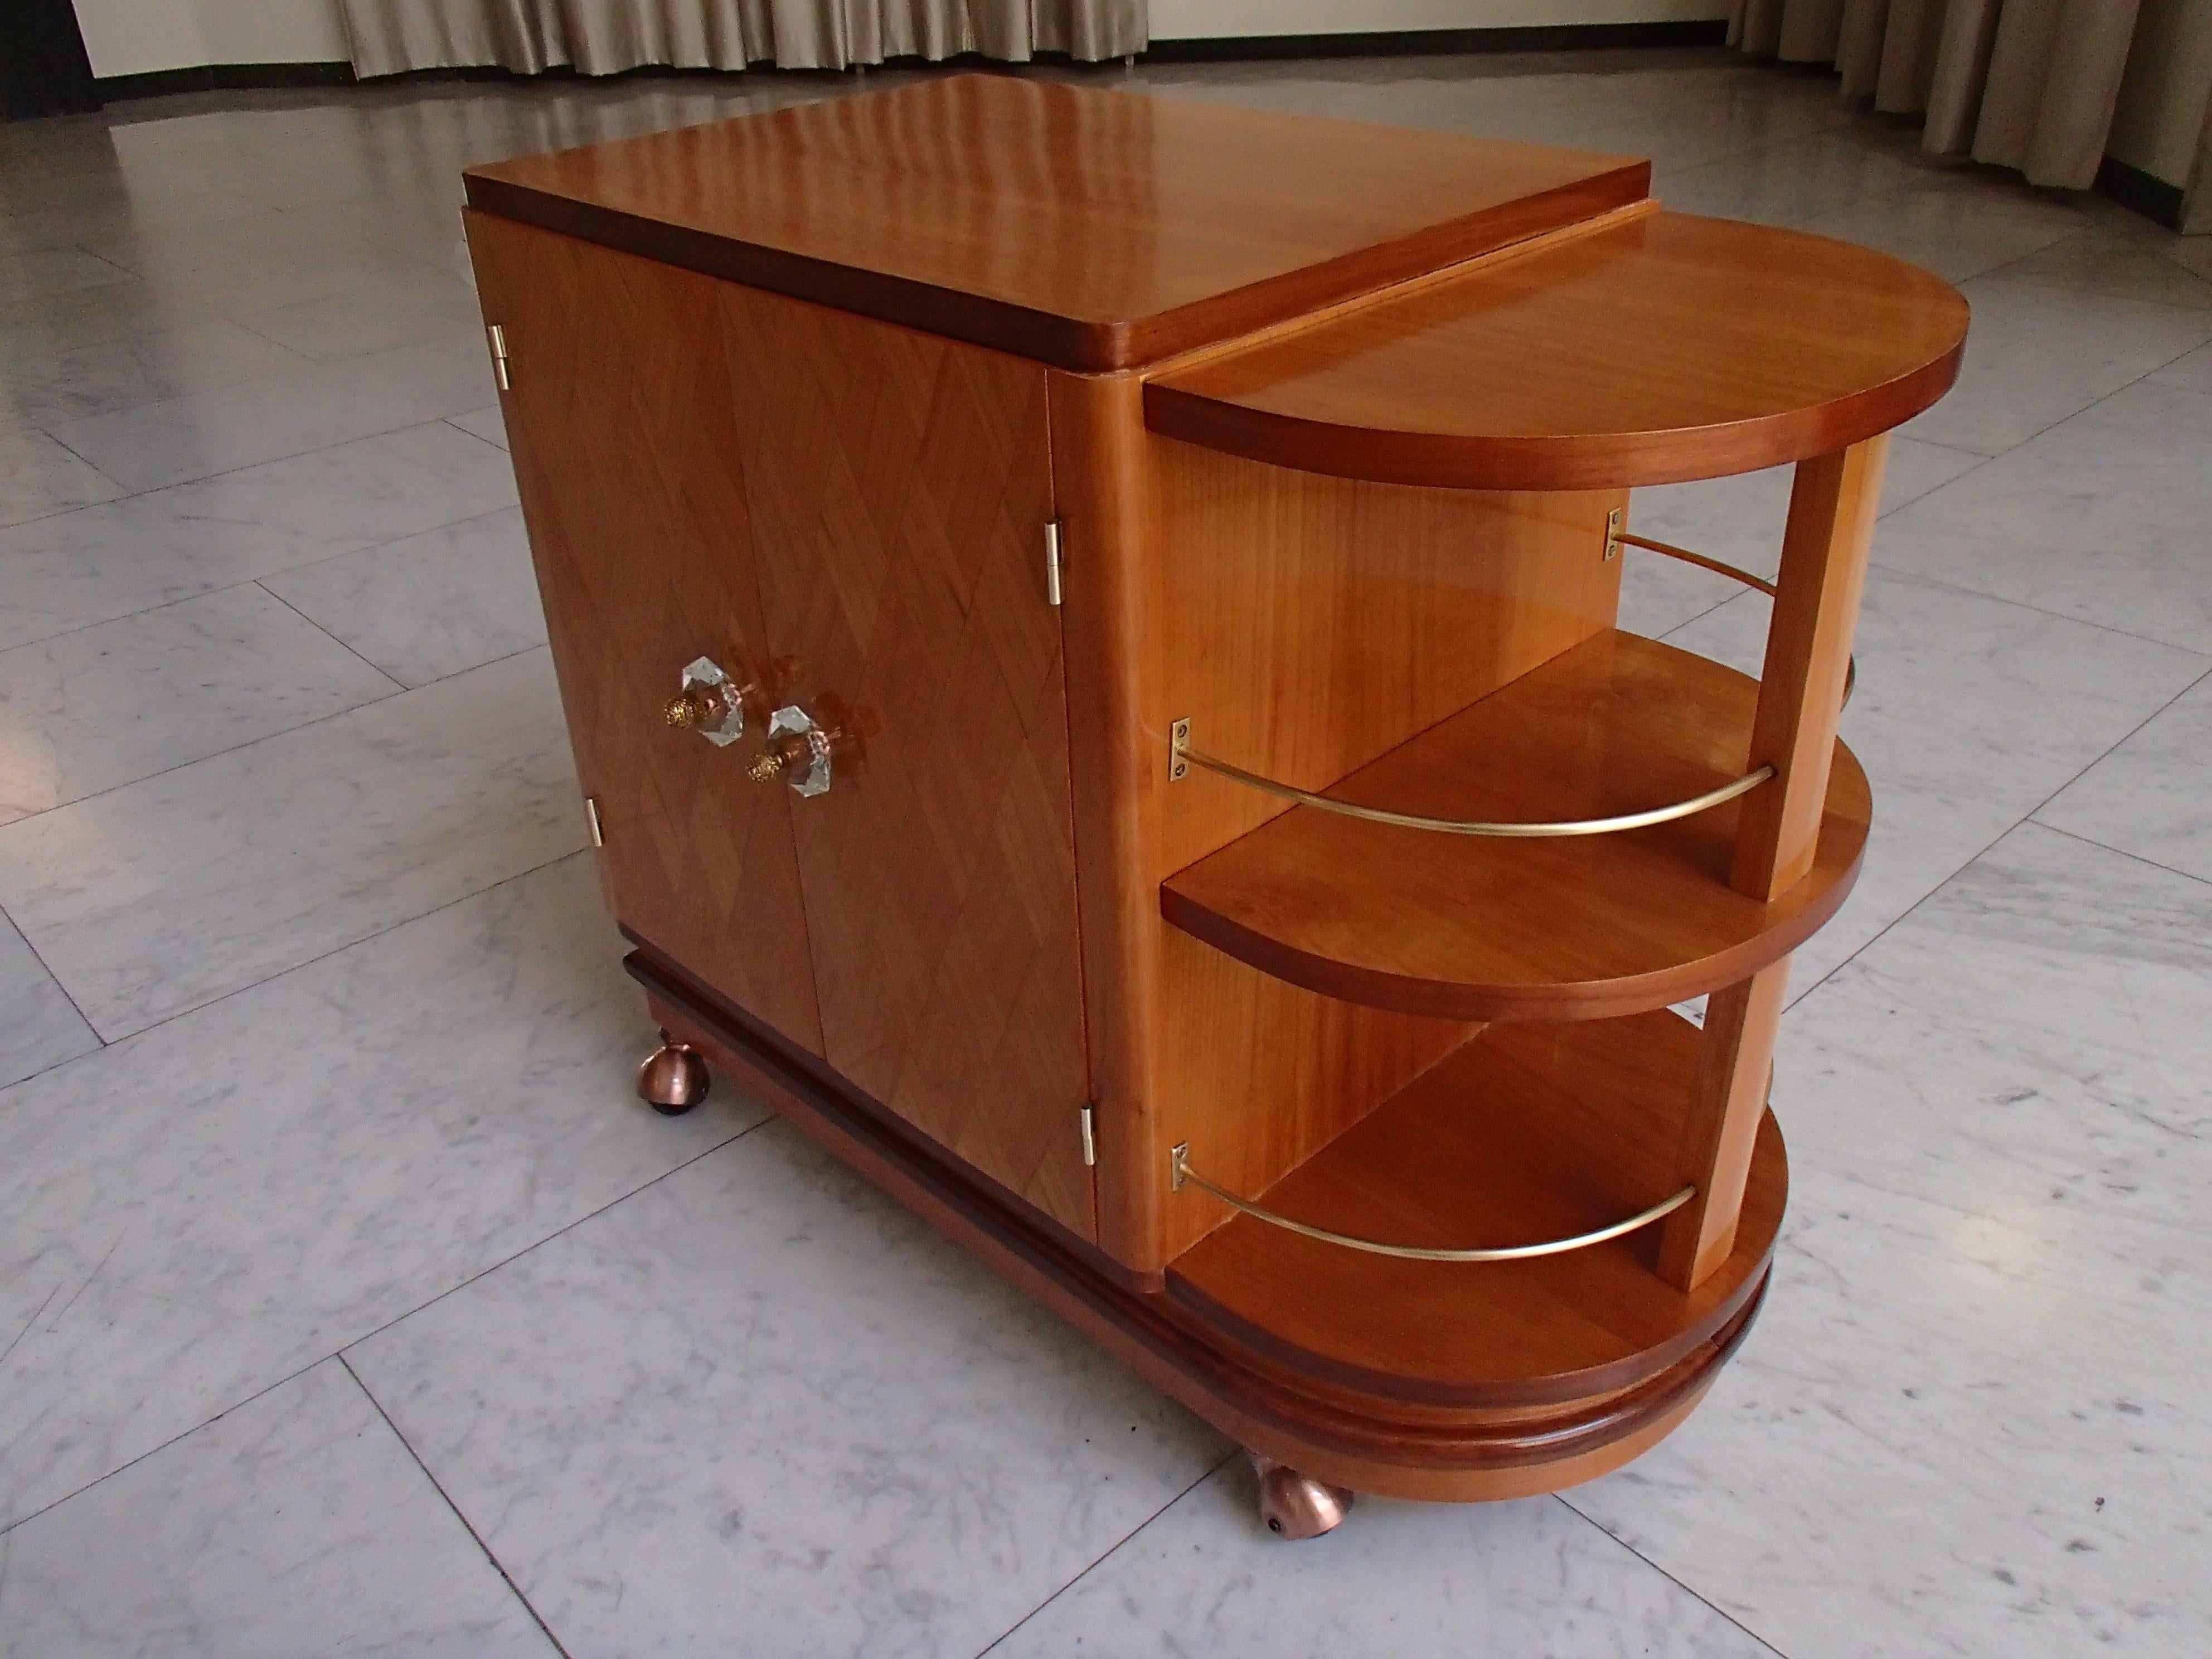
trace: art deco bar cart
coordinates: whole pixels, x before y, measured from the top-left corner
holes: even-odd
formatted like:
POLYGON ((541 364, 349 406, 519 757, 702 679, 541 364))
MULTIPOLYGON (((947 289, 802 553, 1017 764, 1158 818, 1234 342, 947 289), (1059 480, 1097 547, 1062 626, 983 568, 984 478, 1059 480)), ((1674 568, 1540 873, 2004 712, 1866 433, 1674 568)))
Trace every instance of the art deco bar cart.
POLYGON ((640 1091, 670 1111, 704 1093, 707 1057, 1255 1452, 1270 1524, 1297 1535, 1333 1526, 1352 1490, 1455 1501, 1552 1491, 1621 1465, 1684 1420, 1756 1313, 1786 1195, 1784 1149, 1765 1098, 1790 952, 1836 910, 1856 873, 1870 814, 1864 774, 1835 734, 1888 429, 1936 400, 1957 373, 1967 312, 1951 288, 1888 257, 1804 234, 1661 211, 1641 161, 975 75, 471 170, 468 232, 599 869, 664 1040, 640 1091), (1686 555, 1626 530, 1631 486, 1796 465, 1775 599, 1760 679, 1613 627, 1625 547, 1686 555))

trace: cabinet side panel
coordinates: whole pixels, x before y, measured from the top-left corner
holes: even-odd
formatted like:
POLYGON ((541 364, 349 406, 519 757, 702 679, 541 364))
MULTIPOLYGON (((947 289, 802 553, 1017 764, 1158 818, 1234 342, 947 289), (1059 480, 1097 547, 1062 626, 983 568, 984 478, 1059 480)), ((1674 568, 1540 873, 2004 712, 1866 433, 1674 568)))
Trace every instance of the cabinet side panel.
MULTIPOLYGON (((1607 557, 1607 514, 1626 505, 1626 491, 1511 495, 1358 483, 1272 467, 1155 437, 1147 441, 1163 641, 1153 761, 1164 777, 1168 723, 1189 720, 1192 747, 1263 775, 1317 791, 1611 624, 1619 605, 1620 560, 1607 557)), ((1273 981, 1160 922, 1154 890, 1152 923, 1158 930, 1152 1165, 1164 1176, 1170 1147, 1188 1141, 1194 1166, 1252 1196, 1267 1188, 1480 1029, 1341 1003, 1273 981)), ((1197 768, 1159 788, 1153 884, 1286 810, 1285 803, 1197 768)), ((1170 1260, 1231 1213, 1188 1187, 1161 1200, 1159 1250, 1170 1260)), ((1395 830, 1376 828, 1374 857, 1387 860, 1395 830)))
POLYGON ((505 410, 521 500, 582 788, 596 800, 605 840, 599 867, 618 920, 800 1045, 822 1050, 790 815, 786 796, 744 780, 745 744, 721 748, 668 723, 663 712, 687 663, 708 655, 740 683, 767 660, 731 394, 718 354, 702 349, 715 337, 714 280, 483 214, 470 214, 468 237, 487 321, 500 325, 509 358, 505 410))
POLYGON ((726 285, 721 300, 724 349, 739 400, 740 442, 769 635, 778 653, 796 657, 810 709, 841 720, 863 744, 823 795, 794 801, 793 814, 829 1063, 952 1152, 1088 1240, 1097 1231, 1081 1121, 1087 1084, 1060 615, 1047 594, 1044 528, 1053 514, 1044 370, 1018 359, 749 289, 726 285))

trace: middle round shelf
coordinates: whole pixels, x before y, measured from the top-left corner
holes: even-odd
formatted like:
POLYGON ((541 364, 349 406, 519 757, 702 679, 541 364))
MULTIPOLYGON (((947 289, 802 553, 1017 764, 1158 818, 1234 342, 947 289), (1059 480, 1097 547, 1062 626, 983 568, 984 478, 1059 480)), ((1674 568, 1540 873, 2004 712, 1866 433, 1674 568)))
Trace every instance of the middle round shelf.
MULTIPOLYGON (((1546 839, 1478 839, 1366 822, 1300 805, 1168 878, 1161 886, 1161 913, 1174 926, 1271 975, 1337 999, 1425 1016, 1468 1021, 1593 1019, 1656 1009, 1740 980, 1792 951, 1835 913, 1857 874, 1870 817, 1869 787, 1856 757, 1838 742, 1812 872, 1777 901, 1761 903, 1729 885, 1740 804, 1624 833, 1546 839)), ((1437 818, 1552 821, 1616 817, 1700 794, 1743 774, 1759 689, 1755 680, 1711 660, 1633 635, 1606 629, 1356 771, 1327 793, 1338 799, 1437 818)))

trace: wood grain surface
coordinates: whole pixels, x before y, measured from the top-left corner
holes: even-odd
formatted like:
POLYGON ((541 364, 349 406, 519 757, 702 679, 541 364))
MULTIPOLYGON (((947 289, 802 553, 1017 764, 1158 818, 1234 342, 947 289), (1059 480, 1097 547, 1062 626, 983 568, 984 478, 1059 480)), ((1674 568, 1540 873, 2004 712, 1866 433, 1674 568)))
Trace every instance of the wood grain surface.
POLYGON ((1124 368, 1239 334, 1645 198, 1650 165, 1639 160, 989 75, 943 76, 900 88, 478 167, 465 175, 471 205, 718 276, 1086 371, 1124 368))
POLYGON ((1044 592, 1042 532, 1053 510, 1043 369, 1024 361, 735 285, 719 284, 722 364, 735 393, 766 635, 778 654, 797 657, 817 719, 842 718, 866 732, 864 751, 841 757, 829 793, 791 800, 826 1058, 845 1075, 958 1155, 1086 1238, 1096 1233, 1091 1171, 1083 1162, 1080 1113, 1087 1091, 1060 617, 1044 592))
MULTIPOLYGON (((1832 915, 1856 875, 1871 811, 1864 773, 1838 743, 1813 870, 1795 889, 1765 903, 1729 885, 1741 803, 1628 833, 1548 839, 1468 837, 1367 823, 1299 805, 1169 878, 1161 888, 1162 912, 1171 923, 1254 966, 1319 992, 1407 1012, 1464 1020, 1592 1018, 1655 1008, 1729 984, 1784 956, 1832 915)), ((1330 793, 1344 799, 1434 817, 1555 822, 1626 813, 1694 796, 1742 774, 1759 685, 1745 675, 1662 643, 1607 629, 1351 775, 1330 793)))
MULTIPOLYGON (((1168 1272, 1169 1291, 1255 1346, 1321 1379, 1419 1403, 1490 1407, 1553 1405, 1633 1387, 1661 1373, 1731 1320, 1762 1281, 1784 1208, 1788 1179, 1780 1133, 1765 1117, 1734 1248, 1723 1267, 1686 1296, 1656 1276, 1657 1226, 1565 1255, 1487 1264, 1416 1261, 1353 1250, 1238 1215, 1176 1260, 1168 1272)), ((1662 1009, 1632 1018, 1563 1026, 1492 1026, 1255 1200, 1297 1219, 1355 1237, 1436 1249, 1513 1245, 1592 1231, 1650 1206, 1677 1188, 1676 1147, 1698 1061, 1698 1031, 1662 1009)), ((1217 1199, 1188 1186, 1174 1200, 1222 1209, 1217 1199)), ((1206 1148, 1193 1145, 1191 1165, 1206 1173, 1206 1148)))
POLYGON ((1157 432, 1251 459, 1337 476, 1475 489, 1572 489, 1641 485, 1740 472, 1838 450, 1900 423, 1936 401, 1955 380, 1968 319, 1966 301, 1942 280, 1882 252, 1796 231, 1660 211, 1525 254, 1485 260, 1461 276, 1357 307, 1310 327, 1162 371, 1146 388, 1146 421, 1157 432))
POLYGON ((696 275, 490 216, 471 215, 467 232, 485 314, 507 337, 512 388, 502 398, 522 506, 582 791, 598 799, 605 840, 598 858, 615 915, 774 1022, 791 1040, 819 1052, 822 1038, 787 791, 760 789, 744 779, 744 748, 719 748, 663 718, 685 665, 704 653, 740 678, 772 659, 760 608, 735 404, 718 354, 699 349, 715 337, 721 285, 696 275))

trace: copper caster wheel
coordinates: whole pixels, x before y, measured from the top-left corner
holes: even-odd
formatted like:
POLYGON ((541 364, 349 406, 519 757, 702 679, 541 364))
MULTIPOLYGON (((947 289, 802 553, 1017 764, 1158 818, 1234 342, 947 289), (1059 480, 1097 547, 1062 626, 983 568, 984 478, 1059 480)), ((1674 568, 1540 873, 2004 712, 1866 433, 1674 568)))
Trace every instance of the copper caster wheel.
POLYGON ((1290 1540, 1310 1539, 1331 1531, 1342 1522, 1355 1499, 1353 1493, 1304 1474, 1286 1465, 1253 1453, 1252 1460, 1258 1480, 1258 1507, 1261 1518, 1271 1532, 1290 1540))
POLYGON ((636 1084, 637 1095, 664 1115, 678 1115, 689 1111, 708 1096, 711 1078, 706 1061, 691 1045, 673 1041, 665 1030, 660 1033, 662 1042, 640 1066, 636 1084))

